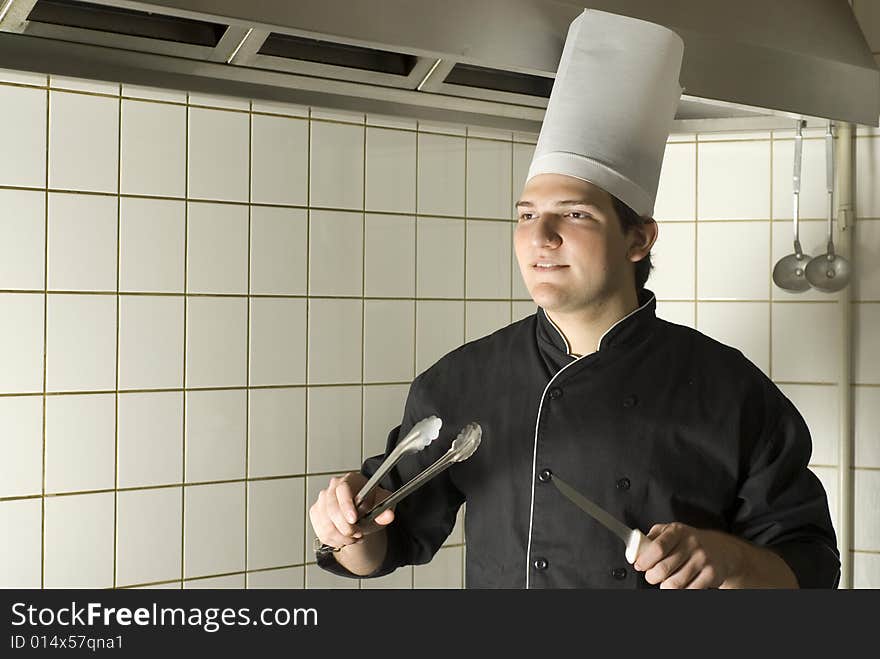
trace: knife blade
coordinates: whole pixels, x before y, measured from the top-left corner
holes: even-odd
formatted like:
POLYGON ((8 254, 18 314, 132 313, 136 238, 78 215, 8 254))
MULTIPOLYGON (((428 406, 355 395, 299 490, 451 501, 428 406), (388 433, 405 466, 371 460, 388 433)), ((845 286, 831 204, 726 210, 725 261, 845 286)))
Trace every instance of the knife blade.
POLYGON ((558 490, 570 501, 591 517, 613 533, 623 541, 626 547, 625 556, 629 563, 633 564, 641 551, 652 541, 639 530, 628 527, 595 503, 580 493, 553 473, 551 479, 558 490))

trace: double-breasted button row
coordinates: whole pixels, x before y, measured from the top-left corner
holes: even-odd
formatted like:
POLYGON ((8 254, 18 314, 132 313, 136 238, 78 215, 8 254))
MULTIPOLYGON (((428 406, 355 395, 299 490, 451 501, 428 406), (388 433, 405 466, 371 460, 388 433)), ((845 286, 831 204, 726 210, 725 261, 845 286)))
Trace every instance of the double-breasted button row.
POLYGON ((548 561, 544 558, 536 558, 533 563, 534 568, 540 571, 545 570, 549 567, 548 561))
POLYGON ((626 568, 620 567, 616 567, 611 570, 611 576, 618 580, 622 580, 626 578, 628 572, 626 568))
POLYGON ((538 475, 539 481, 543 483, 549 482, 552 478, 552 471, 545 468, 540 471, 538 475))

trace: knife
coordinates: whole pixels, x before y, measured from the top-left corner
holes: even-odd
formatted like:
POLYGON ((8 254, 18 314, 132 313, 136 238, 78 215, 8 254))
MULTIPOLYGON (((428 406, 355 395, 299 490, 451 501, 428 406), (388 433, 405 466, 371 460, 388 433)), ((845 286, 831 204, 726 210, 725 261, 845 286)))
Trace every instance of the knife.
POLYGON ((620 538, 626 545, 625 557, 629 563, 633 564, 641 550, 651 543, 650 539, 637 529, 631 529, 593 502, 581 494, 553 473, 551 479, 559 491, 568 499, 586 513, 620 538))

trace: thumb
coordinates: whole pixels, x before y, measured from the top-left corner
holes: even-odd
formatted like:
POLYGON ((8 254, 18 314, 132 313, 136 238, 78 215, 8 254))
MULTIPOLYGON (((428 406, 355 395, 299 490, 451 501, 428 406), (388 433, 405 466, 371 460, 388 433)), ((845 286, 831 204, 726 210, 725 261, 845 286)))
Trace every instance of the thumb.
POLYGON ((388 509, 375 518, 374 521, 377 524, 381 526, 386 526, 391 523, 394 519, 394 509, 388 509))

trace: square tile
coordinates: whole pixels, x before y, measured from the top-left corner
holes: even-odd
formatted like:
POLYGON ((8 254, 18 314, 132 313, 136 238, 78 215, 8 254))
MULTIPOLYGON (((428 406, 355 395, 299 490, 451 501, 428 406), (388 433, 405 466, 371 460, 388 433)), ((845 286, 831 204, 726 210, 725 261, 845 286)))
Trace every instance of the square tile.
POLYGON ((305 589, 359 589, 359 580, 354 578, 342 577, 326 571, 314 564, 309 564, 305 566, 306 582, 305 589))
POLYGON ((188 197, 193 198, 248 202, 249 116, 245 113, 189 107, 188 154, 188 197))
POLYGON ((0 397, 0 437, 4 438, 0 446, 0 498, 40 494, 42 490, 43 466, 43 439, 42 420, 43 400, 41 396, 0 397))
POLYGON ((509 298, 511 289, 511 243, 509 222, 467 221, 466 226, 466 298, 509 298))
POLYGON ((876 514, 880 506, 880 471, 859 469, 854 473, 855 489, 855 512, 853 545, 855 549, 860 550, 880 551, 880 517, 876 514))
POLYGON ((251 103, 252 113, 264 113, 298 117, 305 118, 309 118, 309 107, 304 105, 266 100, 253 99, 251 103))
MULTIPOLYGON (((799 221, 799 237, 805 258, 804 265, 808 264, 810 259, 826 253, 827 243, 827 223, 819 221, 799 221)), ((793 230, 792 225, 787 222, 772 222, 772 254, 771 269, 775 267, 778 262, 784 257, 794 253, 793 230)), ((840 293, 829 294, 812 288, 802 292, 790 292, 780 288, 772 281, 772 269, 771 270, 771 292, 774 300, 810 300, 825 301, 836 300, 840 298, 840 293)), ((858 286, 853 286, 854 293, 858 286)), ((861 221, 858 229, 861 229, 861 221)))
POLYGON ((303 563, 304 511, 305 482, 303 478, 286 479, 252 482, 248 483, 248 570, 303 563))
POLYGON ((510 241, 512 253, 511 266, 511 270, 512 286, 511 295, 513 299, 525 300, 532 301, 531 295, 524 281, 518 257, 513 245, 513 239, 515 235, 516 227, 516 223, 511 223, 510 229, 511 235, 510 241))
POLYGON ((465 248, 465 222, 461 220, 419 217, 417 221, 417 297, 456 297, 460 298, 464 296, 465 248))
MULTIPOLYGON (((825 149, 824 139, 804 139, 801 167, 801 182, 799 196, 799 218, 827 218, 827 203, 825 149)), ((795 139, 773 140, 773 219, 790 219, 794 216, 793 199, 793 164, 795 139)))
POLYGON ((120 175, 120 185, 122 193, 180 197, 186 196, 186 106, 123 99, 122 104, 120 175))
POLYGON ((460 217, 465 214, 465 138, 419 133, 418 138, 418 178, 417 185, 418 213, 423 214, 450 215, 460 217))
POLYGON ((512 322, 516 322, 535 314, 537 310, 537 306, 531 301, 516 301, 511 303, 512 318, 512 322))
POLYGON ((25 84, 46 87, 48 83, 48 76, 44 73, 37 73, 13 70, 9 69, 0 69, 0 81, 5 82, 10 82, 16 84, 25 84))
POLYGON ((131 98, 170 102, 184 104, 187 102, 187 93, 184 91, 135 85, 130 85, 123 83, 121 91, 123 98, 127 97, 131 98))
POLYGON ((117 201, 116 197, 78 194, 50 194, 48 201, 48 286, 50 290, 103 291, 116 290, 117 274, 117 230, 118 216, 117 201))
POLYGON ((389 297, 413 297, 415 293, 415 262, 416 248, 415 235, 416 219, 410 216, 366 214, 365 218, 364 255, 364 294, 368 296, 389 297))
POLYGON ((418 130, 428 133, 435 133, 451 135, 466 136, 467 132, 467 126, 454 123, 448 123, 436 121, 419 121, 418 123, 418 130))
POLYGON ((530 165, 534 155, 535 148, 535 144, 531 144, 513 143, 513 156, 512 173, 513 177, 512 192, 509 217, 516 220, 517 214, 516 203, 520 198, 523 191, 530 165))
POLYGON ((416 173, 416 145, 417 137, 415 131, 407 131, 368 127, 366 131, 366 182, 365 201, 366 209, 373 211, 387 211, 411 213, 415 211, 416 173))
POLYGON ((360 386, 346 386, 344 387, 318 387, 309 389, 308 400, 308 423, 307 468, 308 473, 341 472, 357 470, 361 464, 362 391, 360 386))
MULTIPOLYGON (((767 376, 770 372, 770 333, 769 329, 770 313, 770 304, 761 302, 698 302, 696 306, 696 328, 714 339, 739 350, 767 376)), ((778 374, 774 374, 776 378, 783 379, 778 374)))
POLYGON ((512 142, 468 138, 467 143, 467 195, 466 216, 471 217, 483 217, 505 219, 511 218, 511 202, 512 142))
POLYGON ((245 573, 232 575, 189 580, 184 581, 184 589, 188 590, 195 589, 205 589, 209 590, 226 589, 245 589, 245 573))
POLYGON ((113 584, 114 505, 114 494, 112 492, 71 496, 51 497, 45 499, 45 535, 44 588, 110 588, 113 584))
POLYGON ((880 304, 872 303, 861 303, 853 306, 853 321, 855 338, 854 355, 854 378, 856 383, 871 384, 880 384, 880 336, 876 330, 880 325, 880 304))
POLYGON ((8 131, 4 138, 4 147, 0 152, 0 185, 36 187, 44 187, 46 183, 47 160, 46 155, 47 133, 47 91, 1 85, 0 90, 0 107, 3 107, 4 119, 8 126, 14 126, 15 130, 8 131))
POLYGON ((120 203, 120 242, 119 285, 121 291, 179 293, 184 292, 185 238, 186 202, 158 199, 121 198, 120 203))
POLYGON ((769 141, 741 141, 743 142, 698 143, 698 219, 712 220, 727 219, 767 219, 770 215, 770 154, 769 141))
POLYGON ((308 121, 276 116, 254 115, 252 119, 251 154, 251 200, 256 203, 266 203, 304 205, 308 204, 308 152, 309 146, 308 121))
POLYGON ((221 390, 217 391, 186 391, 185 478, 186 482, 200 482, 239 479, 245 477, 246 445, 246 424, 247 406, 245 390, 221 390))
POLYGON ((456 544, 462 544, 465 540, 464 535, 465 519, 465 507, 463 504, 458 510, 455 525, 444 543, 444 546, 456 544))
POLYGON ((415 305, 414 301, 378 300, 365 300, 364 305, 364 382, 388 382, 409 381, 413 378, 415 305))
POLYGON ((45 485, 47 493, 71 492, 114 488, 115 479, 115 437, 116 423, 114 394, 88 394, 78 395, 51 396, 46 398, 46 418, 45 485))
POLYGON ((420 374, 447 353, 461 345, 464 339, 464 303, 457 301, 427 301, 419 300, 417 304, 416 337, 416 373, 420 374))
POLYGON ((72 93, 51 91, 50 96, 49 146, 49 161, 48 184, 50 188, 60 189, 105 192, 116 192, 118 188, 119 132, 119 99, 72 93))
POLYGON ((770 253, 770 222, 718 222, 700 224, 697 231, 697 296, 701 299, 744 299, 761 300, 770 298, 770 284, 772 280, 769 263, 770 253))
POLYGON ((313 544, 316 538, 311 522, 309 512, 310 507, 317 501, 320 491, 329 485, 330 476, 325 475, 315 476, 306 477, 306 494, 304 506, 304 519, 308 520, 305 526, 305 531, 304 554, 311 561, 314 556, 313 544))
POLYGON ((363 590, 378 589, 412 589, 413 577, 413 566, 404 566, 398 568, 390 574, 382 577, 365 579, 361 579, 360 583, 363 590))
POLYGON ((770 140, 771 131, 725 130, 727 131, 719 131, 700 133, 695 137, 698 142, 720 142, 770 140))
POLYGON ((297 209, 251 206, 251 240, 250 285, 252 294, 273 294, 302 295, 306 293, 307 269, 307 252, 308 210, 297 209))
POLYGON ((308 382, 314 384, 353 383, 361 381, 362 347, 362 324, 363 304, 361 300, 330 299, 310 299, 308 320, 309 324, 309 345, 308 382))
POLYGON ((413 587, 417 589, 463 589, 463 556, 461 547, 441 547, 428 564, 414 566, 413 587))
POLYGON ((806 422, 809 429, 812 442, 812 453, 809 464, 832 466, 838 465, 839 459, 839 403, 834 387, 815 385, 784 384, 778 386, 784 395, 793 403, 806 422))
POLYGON ((118 442, 117 455, 118 486, 123 488, 178 483, 182 482, 183 458, 183 392, 157 392, 141 393, 119 394, 118 401, 118 442))
POLYGON ((100 81, 83 78, 49 75, 49 86, 53 89, 62 89, 118 96, 120 93, 120 85, 118 82, 104 81, 100 81))
POLYGON ((251 300, 249 379, 249 385, 285 385, 306 383, 306 299, 255 298, 251 300))
POLYGON ((250 100, 232 96, 197 93, 190 92, 188 95, 188 101, 190 105, 194 105, 205 106, 213 108, 219 108, 246 111, 250 110, 250 100))
POLYGON ((409 385, 377 385, 363 387, 363 449, 362 460, 375 455, 384 454, 389 433, 400 425, 409 388, 409 385))
POLYGON ((838 341, 840 317, 835 303, 773 303, 772 367, 773 377, 780 380, 818 382, 836 382, 839 372, 838 341))
POLYGON ((6 536, 15 540, 0 543, 0 585, 3 589, 24 588, 40 588, 42 575, 41 557, 42 553, 42 499, 28 499, 24 500, 0 501, 0 527, 6 536))
POLYGON ((853 387, 854 402, 855 466, 880 468, 880 387, 853 387))
POLYGON ((657 300, 656 316, 669 322, 690 327, 695 329, 695 303, 691 302, 661 301, 657 300))
POLYGON ((120 389, 180 388, 183 384, 184 304, 184 296, 119 296, 119 368, 118 385, 120 389))
POLYGON ((537 143, 538 135, 537 133, 514 131, 513 134, 513 138, 515 142, 520 142, 529 144, 533 144, 533 145, 537 143))
POLYGON ((134 586, 130 589, 137 590, 182 590, 181 581, 171 581, 157 584, 142 586, 134 586))
POLYGON ((509 130, 505 130, 480 126, 466 126, 466 135, 470 138, 481 138, 511 142, 513 138, 513 132, 509 130))
POLYGON ((247 294, 248 286, 248 207, 243 205, 190 203, 188 207, 187 278, 187 293, 247 294))
POLYGON ((115 295, 79 295, 49 294, 47 304, 47 325, 46 386, 48 391, 89 391, 115 389, 116 384, 116 370, 117 300, 115 295))
POLYGON ((245 482, 189 486, 184 488, 184 574, 188 577, 236 572, 244 569, 245 555, 245 482))
POLYGON ((312 210, 310 214, 309 251, 309 294, 314 295, 361 295, 363 290, 363 229, 364 217, 362 213, 312 210))
MULTIPOLYGON (((857 234, 853 241, 853 262, 857 265, 853 272, 854 283, 853 292, 854 299, 880 301, 880 253, 877 248, 880 243, 880 220, 863 220, 859 219, 855 230, 857 234)), ((817 254, 823 252, 816 250, 817 254)))
POLYGON ((364 126, 312 121, 311 126, 310 171, 310 205, 335 208, 362 209, 364 201, 364 126))
POLYGON ((247 301, 242 298, 222 298, 205 297, 187 299, 187 322, 185 387, 245 386, 247 381, 247 301))
POLYGON ((181 575, 182 495, 181 488, 163 488, 154 490, 126 491, 117 493, 117 544, 116 581, 118 586, 170 580, 181 575))
POLYGON ((418 123, 416 119, 387 115, 367 113, 366 118, 367 125, 371 126, 389 128, 406 129, 414 131, 418 129, 418 123))
POLYGON ((677 220, 696 220, 696 143, 691 143, 666 144, 654 208, 653 217, 658 220, 672 221, 677 220))
POLYGON ((880 554, 856 552, 853 557, 853 570, 854 588, 865 589, 880 589, 880 554))
POLYGON ((43 379, 44 296, 40 294, 2 293, 0 297, 0 362, 4 366, 0 371, 0 393, 22 393, 43 391, 43 379))
POLYGON ((304 568, 301 566, 289 568, 276 569, 250 573, 247 574, 247 589, 302 589, 304 585, 304 568))
POLYGON ((487 336, 500 329, 510 324, 511 311, 509 302, 487 302, 483 301, 473 302, 468 301, 466 305, 465 341, 472 341, 487 336))
POLYGON ((249 428, 248 477, 265 477, 305 473, 305 387, 291 388, 253 389, 249 394, 249 428))
POLYGON ((880 157, 880 140, 875 137, 857 137, 855 143, 855 206, 860 217, 867 217, 876 218, 880 217, 880 192, 877 188, 876 181, 876 174, 880 157))
POLYGON ((350 123, 363 124, 365 120, 365 113, 331 108, 312 107, 310 116, 314 119, 327 120, 337 122, 346 122, 350 123))
POLYGON ((664 222, 658 225, 658 238, 651 252, 653 268, 646 285, 658 298, 671 299, 694 299, 696 278, 695 274, 696 262, 696 224, 687 222, 673 223, 664 222))
POLYGON ((19 190, 0 190, 0 208, 4 209, 0 217, 0 286, 5 289, 44 289, 45 243, 45 193, 19 190))

